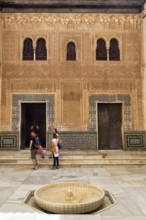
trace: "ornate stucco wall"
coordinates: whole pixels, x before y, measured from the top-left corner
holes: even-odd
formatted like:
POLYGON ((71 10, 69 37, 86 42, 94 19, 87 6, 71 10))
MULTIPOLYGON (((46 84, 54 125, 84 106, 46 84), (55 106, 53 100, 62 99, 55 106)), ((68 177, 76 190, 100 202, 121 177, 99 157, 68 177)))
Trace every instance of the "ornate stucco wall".
POLYGON ((121 102, 118 99, 119 95, 124 95, 130 97, 130 106, 123 111, 130 115, 130 119, 124 117, 124 123, 130 123, 129 129, 134 130, 144 130, 143 103, 143 65, 142 50, 143 46, 142 27, 142 16, 139 14, 114 14, 40 14, 18 14, 4 13, 0 15, 0 24, 2 28, 0 32, 0 47, 2 47, 2 56, 0 52, 0 56, 2 67, 2 89, 2 103, 0 99, 1 111, 1 131, 11 131, 13 122, 12 111, 14 115, 15 106, 12 105, 12 101, 15 94, 43 94, 53 94, 55 97, 55 120, 54 124, 61 130, 72 131, 85 131, 90 129, 90 107, 89 98, 96 95, 110 96, 106 100, 103 98, 104 102, 112 101, 112 95, 114 95, 114 102, 121 102), (42 37, 46 38, 48 59, 47 61, 22 61, 22 54, 23 42, 26 37, 31 37, 35 46, 38 37, 42 37), (96 42, 98 38, 105 38, 108 50, 111 37, 118 39, 120 48, 121 61, 96 61, 95 57, 96 47, 96 42), (69 41, 75 42, 77 50, 77 62, 66 61, 66 46, 69 41))
POLYGON ((146 2, 145 4, 143 14, 143 38, 144 48, 143 46, 144 50, 143 52, 144 54, 143 66, 144 70, 144 115, 145 117, 144 128, 146 131, 146 2))
MULTIPOLYGON (((1 102, 2 90, 1 81, 2 83, 2 49, 0 51, 0 106, 1 106, 1 102)), ((0 48, 2 48, 2 31, 3 26, 1 22, 0 24, 0 48)), ((1 121, 1 107, 0 108, 0 123, 1 121)), ((0 130, 1 128, 1 122, 0 124, 0 130)))

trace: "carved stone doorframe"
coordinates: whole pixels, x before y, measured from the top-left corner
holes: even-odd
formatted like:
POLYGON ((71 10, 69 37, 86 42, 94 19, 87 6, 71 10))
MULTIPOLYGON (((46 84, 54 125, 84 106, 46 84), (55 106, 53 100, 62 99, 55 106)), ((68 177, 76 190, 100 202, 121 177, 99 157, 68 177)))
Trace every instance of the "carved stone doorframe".
MULTIPOLYGON (((53 94, 13 94, 12 103, 12 129, 13 131, 17 131, 19 132, 19 136, 20 138, 21 122, 21 103, 46 103, 46 127, 47 127, 46 131, 48 131, 50 126, 51 127, 54 126, 55 120, 55 95, 53 94)), ((19 137, 19 147, 21 143, 21 140, 19 137)))
MULTIPOLYGON (((97 122, 97 104, 100 103, 122 103, 122 114, 123 120, 122 118, 123 123, 122 134, 123 144, 124 146, 124 132, 133 130, 132 129, 132 125, 131 112, 131 99, 130 95, 126 94, 114 94, 110 95, 106 94, 90 94, 89 99, 89 130, 93 131, 97 131, 97 141, 98 139, 97 122)), ((97 142, 97 149, 98 147, 98 140, 97 142)))

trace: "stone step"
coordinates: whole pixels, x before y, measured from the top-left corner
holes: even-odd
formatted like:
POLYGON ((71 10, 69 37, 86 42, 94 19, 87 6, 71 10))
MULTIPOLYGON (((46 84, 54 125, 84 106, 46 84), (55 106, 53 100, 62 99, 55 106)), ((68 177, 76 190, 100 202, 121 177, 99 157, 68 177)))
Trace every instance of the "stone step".
MULTIPOLYGON (((146 165, 146 151, 137 151, 132 152, 120 151, 65 151, 61 150, 60 155, 60 163, 62 167, 78 167, 82 166, 86 167, 103 166, 107 166, 109 165, 114 166, 119 165, 117 166, 139 165, 141 166, 146 165)), ((31 166, 32 162, 30 158, 30 151, 28 150, 23 150, 25 151, 15 152, 4 152, 0 153, 0 165, 18 165, 31 166)), ((41 166, 45 166, 52 165, 53 161, 53 158, 49 159, 48 156, 52 154, 51 153, 47 151, 45 151, 45 160, 41 159, 38 155, 38 161, 41 166)))
MULTIPOLYGON (((111 159, 144 159, 146 158, 146 154, 144 155, 138 154, 140 155, 129 155, 131 154, 125 155, 116 154, 110 155, 105 154, 91 155, 67 155, 67 154, 65 155, 61 153, 60 156, 60 158, 67 159, 100 159, 104 158, 111 159)), ((4 156, 0 155, 0 159, 28 159, 30 158, 30 154, 26 154, 28 155, 18 155, 6 156, 6 155, 4 156)), ((50 154, 45 154, 45 157, 46 159, 52 155, 50 154)), ((40 158, 39 154, 38 156, 37 154, 37 158, 40 158)))
MULTIPOLYGON (((79 154, 81 155, 77 154, 78 155, 74 154, 67 154, 67 153, 65 154, 61 152, 60 157, 60 158, 65 159, 72 159, 70 160, 77 159, 100 159, 104 158, 109 159, 126 159, 124 160, 129 159, 144 159, 146 158, 146 154, 145 153, 137 154, 108 154, 104 153, 89 154, 87 152, 86 156, 85 154, 79 154)), ((17 154, 0 154, 0 159, 29 159, 30 157, 30 153, 24 154, 20 154, 21 153, 17 154)), ((45 156, 48 158, 49 155, 51 155, 47 152, 46 154, 45 152, 45 156)))
POLYGON ((144 155, 138 154, 140 155, 135 155, 129 154, 125 155, 117 154, 110 154, 112 155, 106 154, 99 154, 95 155, 97 154, 89 155, 64 155, 62 154, 61 156, 64 160, 65 158, 68 159, 99 159, 103 158, 112 159, 144 159, 146 158, 146 154, 144 155))
MULTIPOLYGON (((60 164, 63 166, 72 165, 76 166, 85 165, 105 165, 140 165, 146 165, 146 159, 127 159, 126 160, 120 159, 106 159, 104 158, 96 160, 86 159, 75 159, 69 160, 71 159, 66 159, 60 158, 60 164)), ((31 165, 32 163, 31 159, 0 159, 0 165, 10 164, 14 165, 31 165)), ((53 159, 38 159, 40 165, 48 165, 53 163, 53 159)))

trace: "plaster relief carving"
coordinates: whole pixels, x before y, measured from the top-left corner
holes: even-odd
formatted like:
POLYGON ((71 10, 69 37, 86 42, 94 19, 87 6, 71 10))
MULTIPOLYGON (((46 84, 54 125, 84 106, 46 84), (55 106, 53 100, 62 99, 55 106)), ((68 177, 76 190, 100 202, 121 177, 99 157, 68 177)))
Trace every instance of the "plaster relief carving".
POLYGON ((95 24, 100 23, 104 26, 103 27, 108 24, 110 25, 115 24, 115 28, 121 28, 121 26, 126 29, 126 24, 128 24, 130 29, 138 29, 141 27, 142 17, 141 15, 131 14, 130 15, 126 14, 119 15, 119 14, 112 15, 112 14, 61 14, 37 14, 30 13, 32 14, 2 14, 0 20, 2 22, 7 25, 8 24, 22 24, 22 25, 31 23, 32 24, 42 24, 44 23, 49 25, 50 24, 55 25, 59 23, 63 25, 66 29, 70 23, 74 26, 73 27, 80 25, 97 25, 95 24))

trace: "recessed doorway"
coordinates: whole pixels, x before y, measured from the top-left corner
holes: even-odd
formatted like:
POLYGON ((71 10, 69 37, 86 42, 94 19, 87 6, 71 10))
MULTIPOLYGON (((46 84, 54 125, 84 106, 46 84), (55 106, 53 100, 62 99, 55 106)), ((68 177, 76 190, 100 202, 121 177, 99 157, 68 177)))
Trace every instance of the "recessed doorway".
POLYGON ((29 147, 30 138, 31 126, 32 126, 34 122, 39 126, 39 129, 38 134, 43 147, 44 149, 46 146, 46 103, 21 103, 21 149, 25 149, 29 147))
POLYGON ((97 105, 98 111, 98 148, 102 150, 107 149, 109 150, 114 149, 122 149, 122 104, 120 103, 114 103, 110 104, 104 103, 100 103, 97 105))

